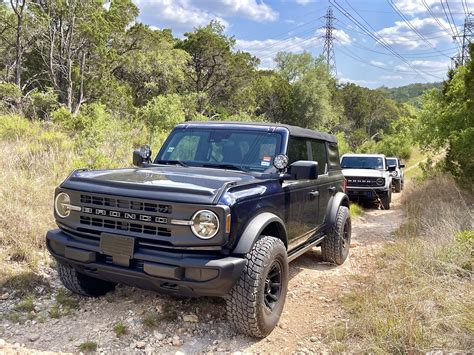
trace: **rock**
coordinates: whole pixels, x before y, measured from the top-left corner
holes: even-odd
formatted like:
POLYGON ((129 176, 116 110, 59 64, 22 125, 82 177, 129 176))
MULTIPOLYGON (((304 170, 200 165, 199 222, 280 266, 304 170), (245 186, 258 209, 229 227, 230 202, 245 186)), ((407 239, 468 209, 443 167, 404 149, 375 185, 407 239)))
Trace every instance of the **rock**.
POLYGON ((6 345, 6 341, 4 339, 0 339, 0 349, 3 349, 5 346, 6 345))
POLYGON ((310 337, 310 341, 313 342, 317 342, 318 340, 319 339, 315 336, 311 336, 313 337, 310 337))
POLYGON ((191 314, 186 314, 184 315, 183 316, 183 320, 184 322, 188 322, 195 323, 199 321, 197 315, 191 314))
POLYGON ((135 343, 135 348, 140 349, 141 349, 145 348, 146 344, 146 342, 144 341, 139 341, 135 343))
POLYGON ((180 340, 179 336, 174 336, 172 340, 172 345, 177 346, 181 346, 183 343, 181 339, 180 340))
POLYGON ((161 341, 165 339, 166 337, 166 335, 161 333, 157 331, 154 331, 153 334, 154 338, 159 341, 161 341))
POLYGON ((1 295, 0 296, 0 300, 7 300, 9 297, 9 293, 5 293, 1 295))
POLYGON ((281 329, 287 329, 288 327, 289 326, 285 323, 280 323, 279 326, 281 329))
POLYGON ((28 337, 29 341, 34 342, 40 338, 41 337, 37 334, 35 334, 28 337))

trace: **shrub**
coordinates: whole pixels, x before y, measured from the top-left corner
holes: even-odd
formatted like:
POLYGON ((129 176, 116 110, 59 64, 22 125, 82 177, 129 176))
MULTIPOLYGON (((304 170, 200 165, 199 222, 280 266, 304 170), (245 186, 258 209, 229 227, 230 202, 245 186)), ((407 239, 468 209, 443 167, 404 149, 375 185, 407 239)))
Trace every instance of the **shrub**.
POLYGON ((19 105, 22 97, 21 89, 16 85, 12 83, 0 82, 0 111, 7 111, 19 105))
POLYGON ((56 110, 59 106, 58 101, 58 95, 50 88, 45 91, 40 91, 36 89, 31 92, 27 97, 26 107, 24 112, 27 117, 31 119, 50 119, 52 112, 56 110))
POLYGON ((184 122, 185 118, 185 111, 182 104, 180 96, 175 94, 169 95, 161 95, 154 98, 145 106, 139 110, 137 118, 138 121, 143 121, 147 127, 149 136, 148 139, 151 144, 155 143, 160 140, 160 136, 165 132, 169 132, 176 124, 184 122))
POLYGON ((17 115, 0 115, 0 138, 6 140, 17 140, 22 139, 29 138, 38 134, 38 130, 36 126, 31 124, 28 120, 21 116, 17 115))

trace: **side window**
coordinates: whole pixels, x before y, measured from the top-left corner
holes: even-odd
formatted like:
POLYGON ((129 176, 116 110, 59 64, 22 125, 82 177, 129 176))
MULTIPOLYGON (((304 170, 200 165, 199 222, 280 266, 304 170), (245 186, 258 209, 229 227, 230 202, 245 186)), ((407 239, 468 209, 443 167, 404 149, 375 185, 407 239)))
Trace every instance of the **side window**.
POLYGON ((296 161, 301 160, 309 160, 308 151, 307 140, 303 138, 290 137, 288 144, 288 150, 289 164, 291 164, 296 161))
POLYGON ((325 142, 317 140, 311 140, 312 156, 313 160, 318 162, 319 170, 320 174, 325 174, 327 171, 327 161, 326 146, 325 142))
POLYGON ((337 144, 331 143, 327 144, 328 150, 329 168, 332 170, 336 170, 340 169, 340 161, 337 144))

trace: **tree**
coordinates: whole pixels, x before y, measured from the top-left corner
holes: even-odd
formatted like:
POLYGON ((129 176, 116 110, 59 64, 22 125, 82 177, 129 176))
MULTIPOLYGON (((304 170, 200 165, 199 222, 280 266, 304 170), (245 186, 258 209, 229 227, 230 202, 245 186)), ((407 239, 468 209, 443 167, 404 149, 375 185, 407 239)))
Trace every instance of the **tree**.
POLYGON ((288 118, 289 123, 313 129, 317 129, 331 132, 338 122, 338 117, 332 105, 333 92, 331 90, 334 86, 334 80, 329 73, 325 64, 321 58, 314 58, 307 52, 300 54, 282 53, 278 53, 276 60, 278 73, 292 85, 291 102, 292 107, 291 112, 288 118))
MULTIPOLYGON (((444 84, 442 91, 434 89, 425 95, 417 129, 417 138, 423 148, 436 149, 446 149, 446 157, 444 161, 444 168, 452 173, 462 181, 471 185, 474 177, 474 134, 474 65, 472 60, 465 65, 453 70, 449 73, 449 78, 444 84)), ((470 57, 474 58, 474 45, 470 45, 470 57)))
POLYGON ((129 0, 120 0, 112 2, 109 9, 103 6, 103 0, 70 0, 66 2, 62 0, 51 0, 47 2, 40 2, 34 7, 36 24, 42 35, 36 42, 36 51, 41 57, 47 72, 50 83, 58 93, 60 102, 66 106, 69 111, 77 113, 82 103, 87 101, 86 92, 87 79, 91 80, 100 71, 102 62, 110 55, 110 45, 115 39, 117 33, 123 33, 125 28, 139 14, 136 6, 129 0))
POLYGON ((207 110, 211 115, 216 111, 208 108, 208 104, 215 107, 225 104, 232 93, 239 89, 243 84, 250 80, 255 69, 258 63, 258 59, 247 53, 239 51, 234 53, 233 48, 235 44, 235 39, 224 34, 224 28, 218 21, 212 21, 208 26, 198 28, 192 32, 185 33, 186 38, 177 44, 177 48, 183 49, 190 55, 191 59, 186 73, 188 80, 188 87, 190 91, 199 94, 203 94, 198 105, 198 109, 202 114, 207 110))

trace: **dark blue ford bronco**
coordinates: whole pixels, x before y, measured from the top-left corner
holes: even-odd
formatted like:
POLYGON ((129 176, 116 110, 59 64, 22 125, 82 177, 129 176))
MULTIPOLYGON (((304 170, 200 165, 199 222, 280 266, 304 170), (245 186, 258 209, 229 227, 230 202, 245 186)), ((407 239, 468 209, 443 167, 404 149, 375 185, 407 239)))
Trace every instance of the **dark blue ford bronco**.
POLYGON ((277 324, 285 302, 288 284, 288 262, 316 246, 320 246, 323 260, 338 265, 343 263, 349 252, 351 233, 348 199, 340 166, 336 138, 328 134, 286 125, 209 122, 191 122, 176 126, 154 159, 148 145, 133 153, 133 161, 137 168, 92 171, 83 169, 74 171, 55 191, 54 214, 59 229, 49 231, 46 236, 48 249, 57 260, 60 279, 69 290, 83 296, 99 296, 113 290, 117 283, 188 296, 220 296, 226 298, 228 319, 237 329, 251 336, 263 337, 269 334, 277 324))

